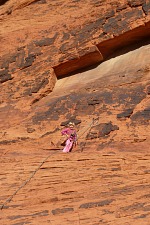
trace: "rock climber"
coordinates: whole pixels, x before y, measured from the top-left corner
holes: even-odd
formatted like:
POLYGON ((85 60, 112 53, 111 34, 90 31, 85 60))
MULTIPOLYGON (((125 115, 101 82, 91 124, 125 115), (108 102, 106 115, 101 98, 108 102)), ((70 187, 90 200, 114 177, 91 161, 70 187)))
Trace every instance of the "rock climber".
POLYGON ((77 135, 76 131, 74 127, 75 127, 75 124, 73 122, 69 122, 68 127, 64 128, 61 132, 61 134, 66 136, 66 138, 67 138, 65 142, 65 146, 63 150, 63 152, 67 153, 70 152, 71 152, 72 148, 77 145, 77 135))

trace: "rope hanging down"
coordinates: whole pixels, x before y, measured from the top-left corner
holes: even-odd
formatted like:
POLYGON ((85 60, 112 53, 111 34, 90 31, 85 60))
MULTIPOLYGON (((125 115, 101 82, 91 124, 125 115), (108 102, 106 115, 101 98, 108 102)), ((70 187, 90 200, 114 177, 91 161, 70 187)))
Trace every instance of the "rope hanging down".
POLYGON ((21 189, 31 180, 36 173, 47 160, 52 154, 55 154, 53 153, 52 153, 44 159, 40 164, 34 172, 33 170, 33 172, 29 178, 15 191, 4 203, 0 206, 1 210, 4 208, 7 203, 11 202, 11 201, 13 198, 19 191, 21 189))
MULTIPOLYGON (((47 160, 50 156, 54 154, 56 152, 52 152, 54 153, 49 154, 40 164, 34 172, 33 170, 33 172, 29 178, 14 192, 0 207, 1 210, 5 208, 3 207, 5 207, 7 203, 11 202, 11 201, 13 198, 19 191, 20 190, 33 178, 36 173, 42 166, 47 160)), ((99 118, 94 119, 94 117, 91 124, 90 122, 90 124, 86 130, 81 134, 80 134, 78 139, 80 139, 83 134, 90 128, 94 125, 96 125, 98 121, 99 118)), ((52 148, 51 150, 53 150, 52 148)))
POLYGON ((98 124, 99 117, 95 118, 96 119, 93 118, 91 123, 89 124, 87 129, 85 129, 85 131, 81 134, 80 134, 78 139, 80 139, 85 132, 90 128, 93 126, 98 124))

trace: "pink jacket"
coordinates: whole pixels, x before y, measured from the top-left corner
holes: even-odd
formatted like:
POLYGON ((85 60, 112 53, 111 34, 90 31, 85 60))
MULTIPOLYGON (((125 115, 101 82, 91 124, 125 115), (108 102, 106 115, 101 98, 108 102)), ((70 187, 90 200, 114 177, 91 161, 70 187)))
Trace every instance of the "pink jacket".
POLYGON ((75 129, 65 128, 61 131, 62 135, 68 135, 69 136, 68 139, 73 140, 75 143, 77 141, 77 137, 76 130, 75 129))

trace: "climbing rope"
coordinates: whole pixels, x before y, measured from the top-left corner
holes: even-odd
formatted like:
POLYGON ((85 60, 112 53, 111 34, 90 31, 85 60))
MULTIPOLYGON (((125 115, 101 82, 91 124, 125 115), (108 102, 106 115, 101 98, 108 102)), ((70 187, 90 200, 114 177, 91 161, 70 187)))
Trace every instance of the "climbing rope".
MULTIPOLYGON (((10 203, 13 198, 19 191, 20 190, 28 183, 29 183, 29 182, 34 176, 37 172, 48 159, 48 158, 54 154, 56 152, 52 152, 54 153, 49 154, 40 164, 33 172, 27 180, 13 193, 0 207, 1 210, 4 209, 7 203, 10 203)), ((95 125, 97 125, 99 118, 94 119, 94 117, 92 121, 89 125, 87 129, 86 127, 86 129, 83 133, 79 135, 78 139, 80 139, 86 131, 90 128, 95 125)), ((52 149, 50 150, 54 150, 56 149, 52 149)))
POLYGON ((33 172, 29 178, 14 192, 4 203, 0 206, 1 210, 5 207, 7 203, 11 202, 11 201, 13 198, 19 191, 21 189, 31 180, 36 173, 47 160, 52 154, 55 154, 53 153, 52 153, 46 157, 40 164, 34 172, 33 170, 33 172))
POLYGON ((79 135, 78 139, 80 139, 87 130, 91 128, 91 127, 95 125, 95 127, 98 123, 99 119, 99 117, 95 118, 93 118, 91 123, 89 125, 87 129, 85 129, 85 131, 79 135))

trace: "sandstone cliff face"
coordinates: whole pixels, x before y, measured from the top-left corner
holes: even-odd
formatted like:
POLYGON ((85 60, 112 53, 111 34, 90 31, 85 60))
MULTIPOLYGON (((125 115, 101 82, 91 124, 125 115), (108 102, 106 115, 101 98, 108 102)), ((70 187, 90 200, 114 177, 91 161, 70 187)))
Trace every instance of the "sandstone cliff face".
POLYGON ((76 0, 61 1, 37 0, 26 0, 14 1, 10 0, 0 2, 1 49, 0 54, 0 134, 1 178, 0 204, 3 208, 0 220, 3 225, 42 224, 76 224, 89 224, 93 225, 104 224, 121 224, 125 225, 130 224, 149 225, 150 216, 149 195, 149 184, 150 108, 150 2, 146 0, 126 0, 119 2, 112 0, 107 1, 99 0, 80 1, 76 0), (61 149, 62 138, 60 132, 63 126, 67 124, 70 120, 75 122, 79 137, 78 145, 71 154, 62 154, 61 149), (47 156, 50 156, 28 183, 16 193, 10 202, 5 202, 32 174, 47 156))
POLYGON ((108 1, 52 1, 35 1, 24 0, 20 1, 8 1, 0 8, 1 26, 1 38, 0 81, 3 83, 1 92, 3 97, 0 102, 10 99, 26 98, 32 100, 39 96, 43 97, 53 89, 56 80, 56 76, 61 76, 80 68, 100 62, 113 52, 117 48, 135 41, 149 35, 149 11, 150 6, 149 1, 140 0, 134 1, 125 0, 118 3, 114 0, 108 1))

